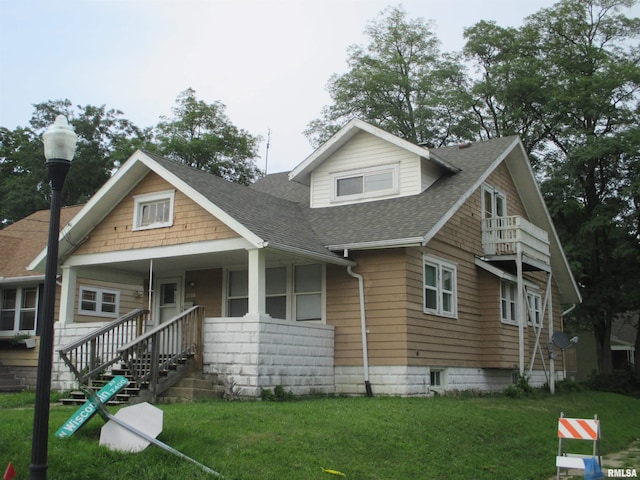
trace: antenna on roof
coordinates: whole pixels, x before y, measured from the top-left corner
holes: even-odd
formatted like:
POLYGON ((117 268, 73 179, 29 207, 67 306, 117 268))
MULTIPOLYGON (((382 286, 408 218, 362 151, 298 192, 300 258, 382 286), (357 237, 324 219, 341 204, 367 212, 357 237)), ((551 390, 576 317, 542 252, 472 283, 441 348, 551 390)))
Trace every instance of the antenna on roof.
POLYGON ((268 171, 268 158, 270 145, 271 139, 271 130, 272 129, 268 128, 267 139, 266 147, 265 162, 265 175, 267 175, 268 171))

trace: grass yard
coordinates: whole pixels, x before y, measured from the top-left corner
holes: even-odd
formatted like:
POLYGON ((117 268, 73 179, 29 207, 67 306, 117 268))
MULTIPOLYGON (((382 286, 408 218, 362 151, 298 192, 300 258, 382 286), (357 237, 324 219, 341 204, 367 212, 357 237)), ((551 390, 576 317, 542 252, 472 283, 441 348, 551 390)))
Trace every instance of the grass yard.
MULTIPOLYGON (((217 402, 159 405, 164 412, 164 430, 158 439, 213 469, 229 480, 270 480, 297 479, 304 480, 340 478, 321 469, 332 469, 344 473, 348 479, 376 480, 405 479, 547 479, 555 474, 557 419, 561 410, 569 417, 592 417, 596 412, 601 420, 603 454, 621 450, 640 437, 640 400, 615 394, 589 391, 514 399, 502 396, 475 398, 320 398, 283 402, 217 402)), ((102 419, 96 416, 72 437, 63 441, 52 435, 75 411, 74 407, 53 406, 51 410, 49 450, 49 479, 69 480, 131 478, 146 480, 216 478, 190 463, 154 446, 136 454, 116 453, 98 445, 102 419)), ((18 473, 17 479, 29 478, 33 394, 0 395, 0 474, 11 460, 18 473)), ((587 441, 569 450, 576 453, 587 441)))

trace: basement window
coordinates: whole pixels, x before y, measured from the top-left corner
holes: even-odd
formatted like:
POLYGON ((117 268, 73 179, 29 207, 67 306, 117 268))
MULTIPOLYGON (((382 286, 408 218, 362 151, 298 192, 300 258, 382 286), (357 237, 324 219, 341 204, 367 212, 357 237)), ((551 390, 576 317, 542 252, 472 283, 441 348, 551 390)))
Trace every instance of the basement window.
POLYGON ((138 195, 134 196, 134 209, 133 230, 140 230, 167 227, 173 225, 173 219, 175 190, 158 192, 150 194, 138 195))

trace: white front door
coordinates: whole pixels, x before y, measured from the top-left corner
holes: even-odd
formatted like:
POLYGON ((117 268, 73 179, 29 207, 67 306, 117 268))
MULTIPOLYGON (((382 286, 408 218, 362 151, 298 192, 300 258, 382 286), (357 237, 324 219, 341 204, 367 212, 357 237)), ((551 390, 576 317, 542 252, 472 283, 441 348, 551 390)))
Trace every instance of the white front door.
POLYGON ((182 310, 182 277, 168 277, 166 278, 158 278, 156 287, 157 297, 157 318, 158 324, 166 321, 178 315, 182 310))

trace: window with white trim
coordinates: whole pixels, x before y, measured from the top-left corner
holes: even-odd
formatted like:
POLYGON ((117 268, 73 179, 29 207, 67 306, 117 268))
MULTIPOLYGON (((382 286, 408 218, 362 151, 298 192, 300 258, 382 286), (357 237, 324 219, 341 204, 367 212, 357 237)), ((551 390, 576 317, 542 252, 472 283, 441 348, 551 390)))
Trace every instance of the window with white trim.
POLYGON ((430 385, 432 388, 435 387, 442 387, 443 385, 443 371, 441 370, 437 370, 431 369, 430 372, 430 385))
POLYGON ((501 280, 500 286, 501 304, 501 322, 510 324, 517 325, 517 283, 505 280, 501 280))
POLYGON ((312 264, 308 265, 296 265, 294 268, 294 287, 295 321, 318 321, 322 320, 322 296, 323 284, 322 265, 318 264, 312 264))
POLYGON ((506 195, 497 189, 485 183, 482 187, 482 218, 489 218, 502 217, 506 216, 507 207, 506 206, 506 195))
POLYGON ((332 201, 336 202, 354 200, 390 195, 398 193, 398 166, 385 166, 381 167, 373 167, 356 171, 336 173, 331 175, 332 187, 332 201))
POLYGON ((78 313, 82 315, 86 315, 115 318, 119 317, 120 292, 117 290, 106 289, 93 286, 80 286, 79 293, 79 300, 78 313))
MULTIPOLYGON (((283 319, 292 319, 298 321, 321 321, 323 317, 324 289, 324 267, 320 264, 304 264, 265 268, 265 312, 274 318, 283 319)), ((227 270, 227 299, 226 303, 227 315, 231 317, 242 317, 248 312, 248 270, 227 270)))
POLYGON ((453 317, 457 317, 457 270, 455 264, 446 261, 433 256, 424 256, 423 274, 424 298, 423 307, 425 313, 430 313, 444 316, 453 317))
POLYGON ((536 292, 528 290, 527 293, 527 305, 529 310, 528 321, 529 325, 540 326, 542 318, 542 298, 540 294, 536 292))
POLYGON ((248 270, 229 270, 227 277, 227 316, 234 317, 243 317, 248 311, 248 270))
POLYGON ((266 283, 265 287, 266 293, 266 311, 272 318, 283 319, 287 319, 287 282, 288 272, 286 266, 267 268, 265 273, 266 277, 266 283))
POLYGON ((173 218, 175 191, 171 191, 155 192, 155 193, 139 195, 134 196, 134 209, 133 230, 140 230, 167 227, 173 225, 173 218))
POLYGON ((35 334, 38 303, 38 288, 35 286, 21 287, 0 289, 0 336, 12 336, 19 333, 26 334, 35 334))

